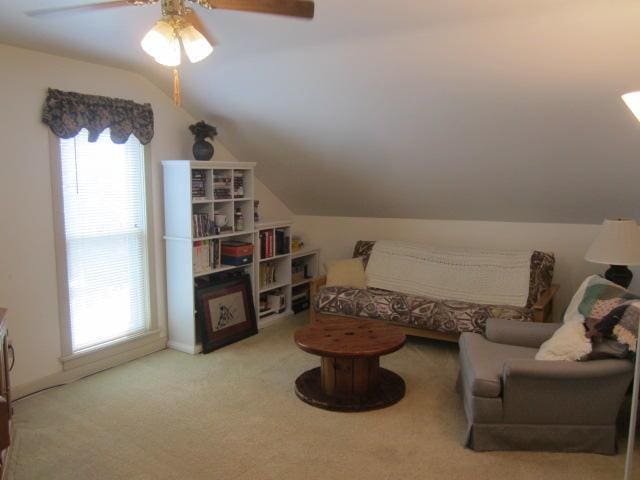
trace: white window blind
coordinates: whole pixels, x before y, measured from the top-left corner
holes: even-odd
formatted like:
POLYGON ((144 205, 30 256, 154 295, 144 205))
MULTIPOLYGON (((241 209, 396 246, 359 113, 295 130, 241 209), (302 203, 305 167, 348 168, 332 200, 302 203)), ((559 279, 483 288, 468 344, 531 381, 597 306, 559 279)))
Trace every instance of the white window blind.
POLYGON ((83 129, 75 138, 60 140, 63 212, 68 288, 68 300, 72 353, 144 331, 148 328, 149 316, 144 158, 144 148, 133 135, 122 146, 111 142, 108 129, 104 131, 96 143, 89 143, 87 131, 83 129))

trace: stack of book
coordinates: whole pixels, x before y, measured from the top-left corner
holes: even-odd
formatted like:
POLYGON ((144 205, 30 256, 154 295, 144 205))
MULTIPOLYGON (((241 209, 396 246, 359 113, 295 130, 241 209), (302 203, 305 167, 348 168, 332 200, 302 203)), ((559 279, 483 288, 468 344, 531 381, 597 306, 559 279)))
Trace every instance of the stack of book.
POLYGON ((207 272, 220 267, 221 266, 220 245, 220 240, 211 240, 197 241, 193 243, 193 269, 196 274, 207 272))
POLYGON ((201 200, 206 199, 206 170, 192 170, 191 175, 191 185, 192 199, 197 200, 201 200))
POLYGON ((214 198, 217 199, 229 199, 231 198, 231 194, 229 189, 227 188, 223 188, 215 187, 214 190, 214 198))
POLYGON ((272 230, 264 230, 259 233, 260 243, 260 258, 269 258, 274 256, 274 239, 272 230))
POLYGON ((231 199, 231 177, 223 175, 218 174, 214 174, 214 199, 231 199))
POLYGON ((274 262, 268 262, 260 265, 260 288, 266 288, 273 284, 275 284, 277 280, 277 264, 274 262))
POLYGON ((296 287, 292 290, 292 294, 291 307, 294 313, 297 313, 304 310, 308 309, 310 304, 309 299, 310 298, 308 285, 303 285, 296 287))
POLYGON ((306 279, 310 278, 308 274, 308 266, 304 258, 299 258, 292 261, 292 283, 298 283, 303 281, 306 279))
POLYGON ((234 175, 233 182, 234 186, 233 191, 234 189, 234 197, 243 197, 244 195, 244 179, 242 175, 242 173, 236 172, 234 175))
POLYGON ((216 229, 213 221, 207 213, 198 213, 193 215, 193 237, 204 237, 214 235, 216 229))
POLYGON ((275 255, 283 255, 289 253, 289 238, 286 233, 288 229, 284 228, 276 228, 275 231, 275 255))

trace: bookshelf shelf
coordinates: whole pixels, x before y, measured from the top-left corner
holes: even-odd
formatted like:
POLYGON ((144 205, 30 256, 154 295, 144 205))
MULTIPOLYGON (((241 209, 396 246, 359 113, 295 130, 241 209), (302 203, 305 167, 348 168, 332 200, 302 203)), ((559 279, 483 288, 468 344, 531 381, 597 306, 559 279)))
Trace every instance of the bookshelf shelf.
POLYGON ((232 237, 246 235, 251 235, 254 233, 250 231, 239 231, 237 232, 232 232, 221 234, 202 237, 195 237, 191 240, 196 241, 202 241, 207 240, 227 238, 232 237))
POLYGON ((271 285, 269 285, 265 287, 260 289, 259 292, 262 293, 269 292, 276 289, 282 288, 290 284, 289 283, 288 281, 284 281, 271 285))
POLYGON ((213 269, 209 269, 205 271, 199 272, 194 272, 194 278, 196 278, 212 274, 238 269, 250 267, 254 264, 248 263, 243 265, 224 265, 224 264, 217 268, 213 269))
POLYGON ((261 262, 271 261, 289 257, 291 255, 287 253, 284 254, 278 255, 276 255, 271 257, 261 258, 260 261, 261 262))
POLYGON ((313 279, 314 278, 310 278, 294 283, 291 284, 292 288, 310 283, 313 279))
POLYGON ((311 249, 305 248, 300 250, 292 252, 291 256, 293 260, 294 259, 308 256, 312 256, 320 254, 318 249, 311 249))

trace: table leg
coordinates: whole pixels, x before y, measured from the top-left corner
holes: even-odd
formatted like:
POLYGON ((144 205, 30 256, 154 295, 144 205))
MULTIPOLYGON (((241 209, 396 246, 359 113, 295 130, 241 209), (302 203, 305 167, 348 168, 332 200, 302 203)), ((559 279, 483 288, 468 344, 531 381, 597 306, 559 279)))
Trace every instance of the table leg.
POLYGON ((300 375, 296 380, 296 393, 299 398, 312 405, 329 410, 348 411, 362 411, 385 407, 397 402, 405 395, 405 384, 401 377, 393 372, 380 367, 379 357, 367 358, 321 357, 321 366, 307 371, 300 375))
POLYGON ((335 396, 342 396, 365 395, 374 390, 378 386, 379 370, 379 357, 361 358, 329 357, 321 357, 321 383, 323 391, 328 395, 335 396))

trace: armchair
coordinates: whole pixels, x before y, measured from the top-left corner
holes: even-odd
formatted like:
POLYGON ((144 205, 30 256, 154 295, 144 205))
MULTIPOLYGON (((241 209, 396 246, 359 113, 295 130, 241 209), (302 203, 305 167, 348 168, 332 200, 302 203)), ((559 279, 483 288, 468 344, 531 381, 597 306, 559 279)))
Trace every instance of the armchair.
POLYGON ((601 453, 612 454, 616 452, 616 418, 625 394, 633 376, 633 365, 627 360, 611 359, 582 362, 538 361, 534 359, 539 346, 551 336, 560 325, 489 319, 485 334, 463 333, 460 338, 460 374, 458 380, 458 389, 462 396, 467 423, 464 445, 476 450, 534 450, 601 453))

